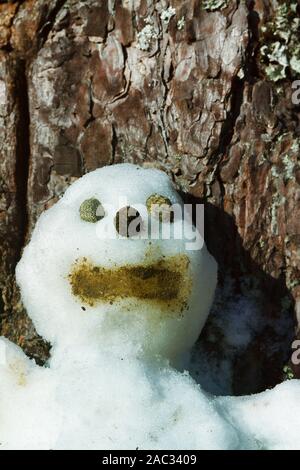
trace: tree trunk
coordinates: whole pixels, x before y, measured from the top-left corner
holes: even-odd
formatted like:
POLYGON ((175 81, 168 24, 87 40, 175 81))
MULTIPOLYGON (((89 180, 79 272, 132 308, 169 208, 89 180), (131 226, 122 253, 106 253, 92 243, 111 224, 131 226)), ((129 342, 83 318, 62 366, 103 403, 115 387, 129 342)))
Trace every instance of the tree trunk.
MULTIPOLYGON (((299 16, 297 1, 258 0, 254 1, 232 0, 85 0, 26 0, 0 2, 0 136, 1 148, 0 171, 0 298, 1 332, 23 347, 28 354, 43 362, 48 355, 48 347, 37 335, 22 307, 14 280, 14 269, 38 216, 57 201, 68 185, 83 174, 104 165, 126 161, 162 168, 169 173, 188 201, 206 203, 206 242, 220 266, 219 289, 226 304, 225 285, 229 275, 234 285, 233 291, 240 294, 246 285, 257 292, 265 323, 247 349, 234 356, 233 393, 257 391, 280 381, 284 364, 290 356, 297 311, 300 316, 300 178, 299 155, 300 142, 299 107, 292 102, 292 81, 300 70, 296 23, 299 16), (281 331, 271 325, 282 315, 288 320, 281 331), (278 352, 269 353, 274 341, 281 344, 278 352)), ((210 321, 203 334, 203 344, 222 358, 228 351, 221 341, 213 344, 211 337, 217 326, 210 321)))

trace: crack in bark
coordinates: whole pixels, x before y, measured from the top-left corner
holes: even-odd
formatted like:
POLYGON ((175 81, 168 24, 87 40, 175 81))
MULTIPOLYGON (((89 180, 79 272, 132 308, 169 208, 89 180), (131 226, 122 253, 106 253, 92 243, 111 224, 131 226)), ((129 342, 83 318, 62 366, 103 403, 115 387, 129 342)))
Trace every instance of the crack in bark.
POLYGON ((218 147, 209 160, 215 167, 214 179, 218 182, 220 190, 220 201, 223 207, 225 192, 225 188, 220 174, 221 170, 220 160, 221 160, 223 155, 226 155, 230 147, 234 135, 236 122, 240 115, 243 102, 244 89, 245 85, 245 79, 239 79, 238 77, 234 77, 232 82, 230 99, 231 101, 231 108, 227 115, 225 120, 223 123, 221 130, 218 147))
POLYGON ((51 31, 52 30, 56 20, 57 16, 66 3, 68 1, 66 0, 58 0, 55 6, 50 13, 46 22, 42 24, 41 28, 38 32, 39 37, 41 41, 41 47, 44 45, 48 38, 51 31))
POLYGON ((230 146, 234 133, 236 121, 240 115, 241 109, 243 102, 244 82, 244 78, 243 80, 235 76, 232 80, 230 102, 231 100, 231 107, 223 123, 220 135, 218 148, 214 153, 214 155, 218 160, 220 156, 225 155, 230 146))
POLYGON ((16 167, 15 171, 16 189, 16 202, 18 210, 19 230, 19 242, 16 255, 17 261, 19 260, 26 240, 28 224, 28 214, 27 199, 28 183, 30 159, 30 116, 29 105, 28 88, 26 68, 26 61, 22 60, 17 61, 16 74, 16 95, 19 111, 16 134, 17 134, 16 155, 16 167))
POLYGON ((118 143, 118 139, 116 131, 114 124, 112 124, 112 137, 111 141, 112 153, 111 164, 113 164, 115 163, 116 151, 118 143))
POLYGON ((91 122, 95 121, 95 117, 93 113, 94 106, 93 91, 93 77, 91 76, 89 80, 88 88, 88 92, 89 110, 89 116, 83 126, 85 129, 89 126, 91 122))
MULTIPOLYGON (((236 74, 233 78, 231 86, 230 95, 231 107, 223 123, 221 130, 218 147, 210 159, 211 163, 216 164, 219 162, 220 157, 228 152, 234 134, 236 122, 240 115, 244 97, 243 97, 246 80, 248 82, 252 71, 254 73, 254 65, 253 52, 255 47, 253 41, 255 38, 253 15, 254 4, 249 5, 248 24, 248 32, 253 34, 249 38, 245 53, 244 60, 245 69, 243 78, 239 78, 236 74)), ((222 187, 221 178, 220 180, 220 186, 222 187)), ((237 11, 239 5, 238 1, 238 5, 235 11, 237 11)))
POLYGON ((161 80, 163 88, 163 97, 161 106, 159 112, 159 121, 161 132, 162 137, 164 144, 167 159, 169 156, 168 135, 166 127, 166 104, 169 91, 167 82, 164 75, 165 71, 165 60, 166 54, 168 47, 169 42, 163 37, 162 42, 163 48, 159 47, 161 55, 162 64, 161 71, 161 80))
MULTIPOLYGON (((212 163, 215 165, 219 163, 219 159, 228 152, 234 135, 236 123, 241 113, 241 109, 244 97, 245 82, 253 83, 257 75, 257 67, 255 57, 257 26, 257 19, 254 10, 255 3, 251 0, 248 7, 249 8, 248 21, 248 29, 250 36, 245 53, 244 62, 244 76, 241 80, 238 76, 234 76, 231 88, 231 94, 230 98, 232 103, 231 108, 222 126, 218 147, 211 159, 212 163)), ((221 167, 217 165, 215 176, 220 186, 221 198, 223 204, 225 192, 225 188, 220 175, 221 167)))
POLYGON ((131 72, 128 66, 128 55, 127 50, 127 48, 121 44, 122 51, 124 60, 124 64, 122 72, 124 81, 124 86, 122 91, 113 97, 113 99, 106 104, 110 105, 122 99, 128 95, 131 83, 131 72), (128 68, 128 77, 126 76, 126 72, 127 66, 128 68))

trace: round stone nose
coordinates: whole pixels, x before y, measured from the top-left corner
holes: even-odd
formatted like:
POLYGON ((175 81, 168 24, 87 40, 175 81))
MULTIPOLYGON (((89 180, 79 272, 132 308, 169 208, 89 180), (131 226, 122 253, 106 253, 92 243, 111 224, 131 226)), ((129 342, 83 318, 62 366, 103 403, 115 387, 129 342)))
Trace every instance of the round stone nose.
POLYGON ((133 237, 137 235, 141 232, 142 226, 142 219, 140 213, 134 208, 130 206, 126 206, 118 210, 116 214, 114 221, 116 229, 119 234, 124 237, 133 237))

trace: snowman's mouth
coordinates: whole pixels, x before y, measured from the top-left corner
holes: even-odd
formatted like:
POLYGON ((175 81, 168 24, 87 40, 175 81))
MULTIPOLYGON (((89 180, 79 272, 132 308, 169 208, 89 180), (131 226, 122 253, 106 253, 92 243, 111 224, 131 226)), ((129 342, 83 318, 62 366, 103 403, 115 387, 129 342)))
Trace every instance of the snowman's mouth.
POLYGON ((175 305, 182 310, 186 305, 188 296, 191 288, 191 278, 188 274, 189 258, 185 255, 175 255, 175 256, 164 258, 154 263, 142 265, 127 265, 119 267, 108 268, 95 265, 85 258, 77 260, 74 264, 69 275, 69 280, 72 290, 73 295, 85 303, 92 306, 96 303, 101 302, 107 302, 112 303, 117 300, 128 298, 133 298, 146 301, 158 302, 167 306, 175 305))

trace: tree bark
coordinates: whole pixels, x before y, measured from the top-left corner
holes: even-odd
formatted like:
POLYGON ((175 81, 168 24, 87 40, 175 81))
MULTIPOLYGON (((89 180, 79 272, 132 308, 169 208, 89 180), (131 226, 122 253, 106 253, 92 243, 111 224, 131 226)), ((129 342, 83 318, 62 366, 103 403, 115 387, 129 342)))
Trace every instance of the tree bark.
MULTIPOLYGON (((269 345, 278 334, 269 326, 261 330, 246 352, 236 358, 233 388, 236 393, 257 391, 281 381, 282 367, 291 353, 290 343, 300 311, 300 179, 299 156, 300 141, 299 106, 292 104, 292 80, 297 78, 296 43, 293 22, 299 18, 299 3, 271 0, 241 1, 191 0, 85 0, 27 0, 1 2, 0 7, 0 290, 1 332, 23 347, 28 354, 43 362, 48 355, 48 346, 37 335, 22 307, 14 279, 14 269, 38 216, 57 201, 68 185, 83 174, 105 165, 127 161, 161 168, 168 172, 187 201, 206 202, 206 242, 220 266, 219 289, 223 288, 226 276, 230 274, 238 293, 246 276, 257 284, 265 317, 276 319, 283 309, 291 322, 280 352, 270 356, 269 345), (287 38, 282 34, 282 20, 286 22, 287 38), (275 54, 276 42, 281 46, 281 54, 275 54)), ((210 323, 202 334, 209 349, 210 323)))

